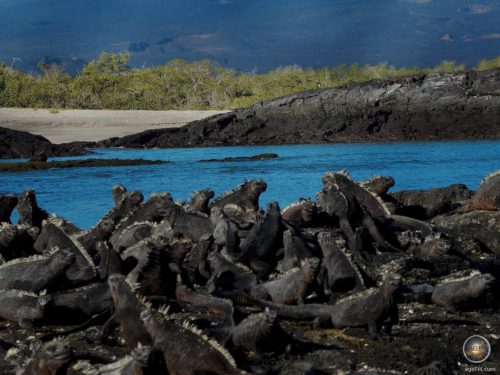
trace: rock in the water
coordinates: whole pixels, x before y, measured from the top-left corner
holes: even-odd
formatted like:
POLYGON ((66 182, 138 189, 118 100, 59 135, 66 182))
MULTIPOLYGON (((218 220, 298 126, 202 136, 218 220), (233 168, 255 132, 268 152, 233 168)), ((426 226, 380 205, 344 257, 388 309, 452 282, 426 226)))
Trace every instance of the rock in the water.
POLYGON ((75 156, 87 154, 85 147, 90 147, 84 143, 77 142, 66 144, 57 145, 52 143, 44 137, 26 132, 4 128, 0 128, 0 159, 33 158, 42 153, 49 157, 56 156, 75 156))

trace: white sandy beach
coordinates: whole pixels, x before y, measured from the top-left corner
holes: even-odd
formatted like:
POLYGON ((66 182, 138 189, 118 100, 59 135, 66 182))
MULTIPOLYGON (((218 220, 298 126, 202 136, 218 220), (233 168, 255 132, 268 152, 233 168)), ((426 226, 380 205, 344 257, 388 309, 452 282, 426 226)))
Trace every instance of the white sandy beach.
POLYGON ((112 110, 61 110, 55 114, 45 109, 0 108, 0 127, 10 128, 44 136, 53 143, 63 143, 75 141, 96 141, 114 137, 119 137, 132 134, 151 129, 179 127, 189 122, 205 118, 219 113, 223 113, 228 111, 179 111, 175 110, 163 111, 148 111, 138 110, 128 111, 122 110, 118 111, 112 110))

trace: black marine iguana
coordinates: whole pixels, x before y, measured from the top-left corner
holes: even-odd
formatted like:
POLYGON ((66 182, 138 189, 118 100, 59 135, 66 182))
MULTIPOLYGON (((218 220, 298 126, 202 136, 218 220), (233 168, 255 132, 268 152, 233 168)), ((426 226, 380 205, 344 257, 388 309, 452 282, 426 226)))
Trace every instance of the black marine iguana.
POLYGON ((31 189, 27 189, 23 194, 19 196, 17 206, 16 206, 19 213, 19 224, 28 224, 33 226, 40 227, 42 223, 42 221, 48 218, 48 213, 44 210, 39 207, 36 200, 35 190, 31 189))
POLYGON ((496 280, 491 274, 482 274, 478 272, 475 272, 465 277, 457 278, 449 278, 442 283, 436 286, 432 295, 431 299, 434 304, 445 307, 450 312, 454 312, 465 309, 470 307, 472 303, 480 297, 492 287, 496 280))
POLYGON ((289 270, 278 278, 261 284, 256 285, 250 289, 250 294, 255 297, 261 299, 269 299, 276 303, 285 304, 303 304, 312 284, 315 282, 320 263, 319 258, 308 258, 303 263, 302 267, 289 270))
POLYGON ((58 250, 48 255, 41 256, 37 255, 25 258, 19 258, 8 262, 0 266, 0 289, 15 289, 36 292, 46 288, 50 283, 61 275, 75 260, 75 256, 69 251, 64 249, 58 250))
POLYGON ((190 198, 190 201, 185 207, 186 212, 191 213, 195 213, 200 212, 206 214, 210 214, 209 204, 209 200, 214 197, 214 191, 207 188, 193 193, 190 198))
POLYGON ((147 331, 152 337, 154 344, 153 348, 162 351, 167 369, 170 374, 185 375, 193 375, 199 373, 207 373, 221 375, 239 375, 243 373, 237 368, 234 360, 228 352, 221 345, 205 336, 202 332, 185 322, 182 326, 171 320, 166 319, 160 323, 155 319, 150 311, 146 309, 141 314, 141 319, 147 331))
POLYGON ((11 290, 0 290, 0 318, 3 319, 16 322, 23 328, 29 328, 43 320, 45 308, 49 299, 44 293, 36 294, 29 292, 9 289, 11 290))
POLYGON ((215 207, 219 207, 223 208, 227 205, 233 205, 240 208, 243 212, 252 211, 259 211, 259 200, 260 194, 266 191, 268 185, 263 181, 265 180, 258 179, 246 181, 234 190, 226 193, 221 196, 214 199, 210 205, 210 208, 215 207))
POLYGON ((68 340, 63 338, 55 338, 47 343, 38 343, 35 345, 33 355, 22 369, 16 374, 21 375, 54 375, 66 373, 67 367, 73 358, 74 352, 68 340))
POLYGON ((322 250, 323 254, 322 268, 318 277, 320 283, 323 287, 326 295, 337 292, 360 291, 365 289, 362 276, 357 266, 350 255, 342 245, 344 241, 332 232, 321 232, 318 236, 318 242, 322 250))
POLYGON ((334 328, 367 326, 371 334, 375 335, 380 333, 383 323, 389 318, 389 324, 385 327, 389 334, 392 326, 398 322, 398 308, 394 297, 396 292, 401 287, 401 276, 396 273, 387 277, 379 288, 375 288, 338 300, 334 305, 320 304, 307 304, 299 306, 293 306, 278 304, 271 302, 254 298, 248 295, 242 297, 252 303, 263 307, 267 307, 275 311, 281 316, 293 319, 318 319, 323 322, 330 321, 334 328))
POLYGON ((10 219, 12 213, 18 202, 18 198, 16 195, 10 194, 8 195, 0 195, 0 223, 4 222, 11 223, 10 219))
POLYGON ((120 333, 128 349, 132 350, 140 343, 143 345, 152 345, 151 337, 146 330, 140 318, 141 312, 145 309, 145 305, 136 295, 130 284, 126 281, 124 276, 117 274, 113 274, 108 279, 114 306, 114 313, 112 317, 107 323, 103 329, 103 336, 105 336, 113 325, 119 325, 120 329, 120 333))

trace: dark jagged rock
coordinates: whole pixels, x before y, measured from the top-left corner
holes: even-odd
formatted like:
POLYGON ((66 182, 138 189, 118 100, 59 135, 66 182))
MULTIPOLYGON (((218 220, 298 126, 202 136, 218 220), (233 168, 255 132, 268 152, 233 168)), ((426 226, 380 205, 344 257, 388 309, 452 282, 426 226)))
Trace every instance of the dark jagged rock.
POLYGON ((19 224, 26 224, 31 225, 37 227, 41 227, 42 221, 48 218, 48 213, 44 210, 40 208, 37 203, 35 192, 33 189, 28 189, 18 198, 18 202, 16 207, 19 213, 19 224))
POLYGON ((260 154, 251 156, 239 157, 228 157, 221 159, 210 159, 200 160, 200 162, 233 162, 250 161, 261 160, 278 158, 279 157, 277 154, 271 153, 268 153, 264 154, 260 154))
POLYGON ((45 138, 41 136, 32 134, 27 132, 14 130, 0 127, 0 159, 11 159, 24 158, 31 159, 42 153, 49 157, 58 156, 76 156, 88 154, 85 147, 92 147, 92 143, 78 142, 60 145, 53 144, 45 138))
POLYGON ((8 195, 0 195, 0 223, 4 222, 9 223, 11 223, 10 219, 13 211, 16 206, 18 201, 18 197, 16 195, 10 194, 8 195))
POLYGON ((29 161, 30 162, 47 162, 48 158, 46 154, 42 151, 32 157, 29 161))
POLYGON ((397 214, 416 218, 426 220, 435 216, 447 213, 465 205, 471 198, 474 193, 462 184, 453 184, 448 187, 442 188, 437 188, 426 190, 417 190, 399 191, 388 195, 401 204, 401 208, 396 210, 397 214))
POLYGON ((166 161, 137 159, 118 159, 82 159, 57 161, 43 162, 35 160, 31 160, 28 162, 6 162, 0 163, 0 172, 24 172, 36 170, 43 170, 63 168, 76 168, 83 167, 87 168, 100 167, 140 166, 145 165, 155 165, 167 163, 166 161))
POLYGON ((100 147, 161 148, 204 146, 315 143, 366 141, 389 141, 400 140, 494 138, 500 138, 500 122, 498 118, 500 103, 500 69, 489 71, 477 72, 435 73, 410 77, 376 80, 360 84, 349 84, 343 87, 298 93, 256 104, 251 107, 234 111, 191 123, 181 128, 152 130, 116 139, 110 139, 99 143, 100 147))
POLYGON ((163 352, 166 366, 169 373, 174 374, 183 374, 208 373, 220 375, 233 375, 243 373, 237 369, 235 361, 227 351, 217 343, 208 339, 197 329, 186 324, 181 326, 172 321, 166 320, 160 323, 155 319, 149 311, 145 310, 141 313, 141 318, 148 332, 153 339, 155 346, 163 352))
POLYGON ((432 295, 432 302, 437 305, 445 307, 448 311, 453 312, 469 308, 472 306, 478 307, 478 299, 484 295, 493 286, 496 281, 493 275, 474 273, 466 277, 447 280, 441 284, 436 286, 432 295))

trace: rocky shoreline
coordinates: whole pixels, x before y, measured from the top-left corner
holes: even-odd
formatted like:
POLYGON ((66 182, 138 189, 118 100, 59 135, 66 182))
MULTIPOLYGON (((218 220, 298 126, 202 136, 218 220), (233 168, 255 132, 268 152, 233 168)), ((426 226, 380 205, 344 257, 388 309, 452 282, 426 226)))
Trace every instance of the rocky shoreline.
POLYGON ((342 142, 378 142, 420 140, 500 139, 500 69, 481 72, 440 73, 402 78, 378 80, 336 88, 303 92, 260 103, 250 107, 212 116, 180 127, 149 130, 127 136, 111 138, 96 142, 77 142, 53 145, 45 138, 13 130, 0 128, 0 158, 29 158, 43 150, 48 156, 79 155, 85 152, 85 148, 105 148, 114 147, 137 148, 162 148, 292 144, 314 144, 342 142))
POLYGON ((124 137, 98 142, 99 147, 162 148, 240 145, 311 144, 342 142, 376 142, 416 140, 473 139, 500 139, 500 69, 482 72, 448 73, 436 73, 411 77, 370 81, 362 84, 351 84, 343 87, 299 93, 256 104, 251 107, 222 114, 188 124, 180 128, 152 130, 124 137))
MULTIPOLYGON (((0 195, 0 373, 5 374, 165 374, 169 373, 260 374, 458 374, 476 365, 464 358, 462 347, 470 336, 479 335, 487 339, 492 350, 481 366, 494 369, 500 361, 500 261, 500 170, 485 178, 475 193, 462 184, 445 188, 389 193, 395 179, 379 176, 357 183, 345 171, 325 173, 316 200, 302 200, 283 209, 274 201, 261 210, 258 196, 268 188, 263 180, 246 181, 235 189, 215 199, 211 188, 194 193, 189 203, 176 203, 170 193, 158 193, 145 200, 142 194, 117 184, 111 192, 115 205, 90 231, 83 231, 63 218, 50 216, 37 204, 34 190, 27 190, 22 195, 0 195), (20 223, 10 224, 11 212, 17 207, 20 223)), ((475 352, 473 360, 484 355, 475 352)))

